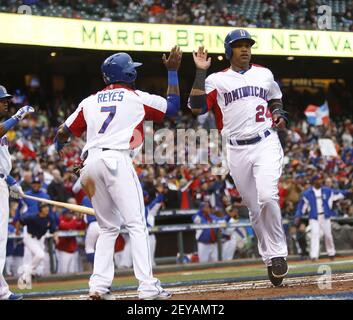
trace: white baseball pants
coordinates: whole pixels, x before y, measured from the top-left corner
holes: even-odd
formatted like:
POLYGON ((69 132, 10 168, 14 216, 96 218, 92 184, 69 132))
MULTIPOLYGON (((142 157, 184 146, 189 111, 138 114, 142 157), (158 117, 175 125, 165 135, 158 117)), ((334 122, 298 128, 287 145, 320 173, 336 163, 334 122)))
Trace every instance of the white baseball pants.
POLYGON ((21 256, 8 256, 6 259, 6 266, 5 264, 6 273, 13 276, 17 277, 20 275, 19 270, 19 269, 23 264, 23 257, 21 256))
POLYGON ((72 253, 58 250, 56 250, 56 254, 58 259, 58 274, 76 273, 78 272, 79 258, 78 251, 72 253))
POLYGON ((278 182, 282 172, 283 158, 283 151, 277 133, 272 130, 271 134, 257 143, 250 145, 234 146, 227 144, 227 158, 229 168, 237 189, 242 197, 244 204, 248 207, 249 211, 250 220, 258 240, 258 246, 259 252, 266 266, 272 265, 271 259, 275 257, 286 257, 288 253, 286 239, 282 223, 281 211, 278 202, 279 198, 278 193, 278 182))
POLYGON ((233 234, 232 234, 230 239, 226 241, 222 244, 222 260, 225 261, 229 261, 233 259, 236 248, 237 243, 236 239, 235 230, 233 234))
POLYGON ((89 224, 86 232, 85 241, 85 252, 86 254, 90 254, 95 252, 96 243, 98 238, 100 229, 97 221, 94 221, 89 224))
POLYGON ((162 291, 159 280, 152 276, 152 265, 148 237, 148 231, 145 219, 145 210, 141 186, 129 155, 129 151, 109 150, 96 149, 89 149, 88 155, 81 173, 81 180, 84 187, 91 189, 91 199, 100 229, 100 233, 97 241, 93 272, 89 282, 90 292, 108 293, 114 277, 114 245, 122 224, 128 230, 131 243, 134 272, 136 277, 139 281, 139 299, 156 294, 162 291))
POLYGON ((207 244, 201 242, 197 242, 198 250, 199 261, 200 263, 207 262, 213 262, 218 261, 218 252, 217 243, 213 243, 207 244))
POLYGON ((325 246, 328 256, 334 256, 336 252, 335 253, 335 248, 333 238, 331 226, 331 219, 326 219, 324 215, 319 215, 318 220, 314 219, 309 219, 309 225, 311 230, 310 237, 310 259, 318 259, 320 251, 320 237, 323 232, 325 242, 325 246))
POLYGON ((9 193, 7 184, 5 180, 0 179, 0 299, 7 299, 11 294, 7 283, 4 278, 3 274, 6 260, 6 251, 8 232, 9 210, 9 193))
POLYGON ((23 236, 24 248, 24 270, 32 275, 37 274, 44 274, 44 270, 45 248, 45 235, 41 239, 33 238, 29 233, 25 232, 23 236))

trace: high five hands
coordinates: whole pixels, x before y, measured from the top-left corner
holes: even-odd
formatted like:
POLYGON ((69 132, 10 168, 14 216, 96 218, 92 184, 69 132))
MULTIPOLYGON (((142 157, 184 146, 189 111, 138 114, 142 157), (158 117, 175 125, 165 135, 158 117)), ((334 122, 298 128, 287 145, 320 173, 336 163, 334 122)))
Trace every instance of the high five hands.
POLYGON ((162 59, 163 63, 169 71, 177 71, 179 68, 181 63, 182 57, 182 52, 179 46, 174 46, 171 50, 169 55, 167 59, 166 56, 166 54, 163 54, 162 59))

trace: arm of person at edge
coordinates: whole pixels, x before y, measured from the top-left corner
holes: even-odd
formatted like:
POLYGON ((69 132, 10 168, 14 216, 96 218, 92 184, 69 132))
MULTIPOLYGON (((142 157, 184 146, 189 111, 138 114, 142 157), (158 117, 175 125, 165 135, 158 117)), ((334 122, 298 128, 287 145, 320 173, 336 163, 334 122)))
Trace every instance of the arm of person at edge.
POLYGON ((178 46, 174 46, 171 50, 168 59, 164 53, 162 59, 163 63, 168 71, 168 77, 167 100, 167 108, 166 115, 170 117, 176 116, 179 111, 180 107, 180 93, 179 88, 178 77, 177 72, 180 66, 182 58, 182 52, 178 46))
POLYGON ((200 46, 197 52, 193 51, 193 57, 196 68, 195 80, 194 81, 189 98, 190 104, 191 109, 193 113, 197 115, 207 113, 207 96, 205 91, 205 87, 206 73, 211 64, 211 57, 207 58, 208 51, 203 48, 205 47, 200 46))
POLYGON ((33 107, 26 105, 18 110, 16 113, 7 120, 1 123, 0 124, 0 138, 1 138, 13 127, 19 122, 25 118, 25 116, 35 111, 33 107))

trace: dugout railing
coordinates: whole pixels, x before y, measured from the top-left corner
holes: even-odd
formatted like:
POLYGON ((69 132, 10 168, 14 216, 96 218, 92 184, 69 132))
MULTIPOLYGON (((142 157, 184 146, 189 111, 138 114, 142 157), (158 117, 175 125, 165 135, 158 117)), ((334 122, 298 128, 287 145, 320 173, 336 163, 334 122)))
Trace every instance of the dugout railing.
MULTIPOLYGON (((234 229, 238 228, 251 227, 251 222, 244 222, 230 223, 222 222, 220 223, 198 224, 193 223, 189 224, 183 224, 163 225, 151 227, 149 229, 150 233, 176 233, 178 253, 178 257, 170 257, 156 258, 156 262, 160 261, 164 263, 168 262, 171 263, 185 263, 184 237, 184 233, 188 231, 194 231, 214 228, 218 230, 217 237, 218 261, 222 261, 222 239, 223 229, 234 228, 234 229)), ((50 259, 50 269, 51 273, 55 273, 55 256, 54 258, 55 246, 52 235, 46 235, 48 247, 48 252, 50 259)), ((79 237, 85 237, 85 231, 57 231, 56 234, 60 237, 70 237, 74 236, 79 237)), ((347 223, 349 224, 353 224, 353 218, 347 217, 334 217, 330 220, 343 224, 347 223)), ((22 235, 9 234, 8 239, 23 239, 22 235)), ((283 219, 283 226, 293 224, 293 220, 287 219, 283 219)), ((128 233, 128 231, 122 228, 121 233, 128 233)), ((303 215, 302 220, 304 221, 309 218, 303 215)), ((192 210, 186 210, 190 212, 192 210)))

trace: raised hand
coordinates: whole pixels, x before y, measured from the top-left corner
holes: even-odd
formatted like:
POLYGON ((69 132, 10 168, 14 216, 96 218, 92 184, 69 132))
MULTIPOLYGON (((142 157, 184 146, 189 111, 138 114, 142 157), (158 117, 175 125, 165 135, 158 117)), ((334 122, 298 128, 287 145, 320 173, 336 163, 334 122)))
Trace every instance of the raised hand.
POLYGON ((15 118, 19 121, 23 119, 27 114, 32 113, 35 111, 33 107, 27 105, 25 106, 20 108, 14 116, 13 114, 13 118, 15 118))
POLYGON ((182 52, 180 48, 181 47, 175 46, 171 49, 171 51, 167 60, 165 53, 164 55, 163 53, 162 59, 163 63, 169 71, 177 71, 180 66, 182 58, 182 52))
POLYGON ((208 51, 203 48, 205 47, 201 46, 200 45, 197 52, 193 51, 193 56, 196 67, 199 69, 207 70, 210 67, 211 63, 211 57, 207 58, 208 51))

